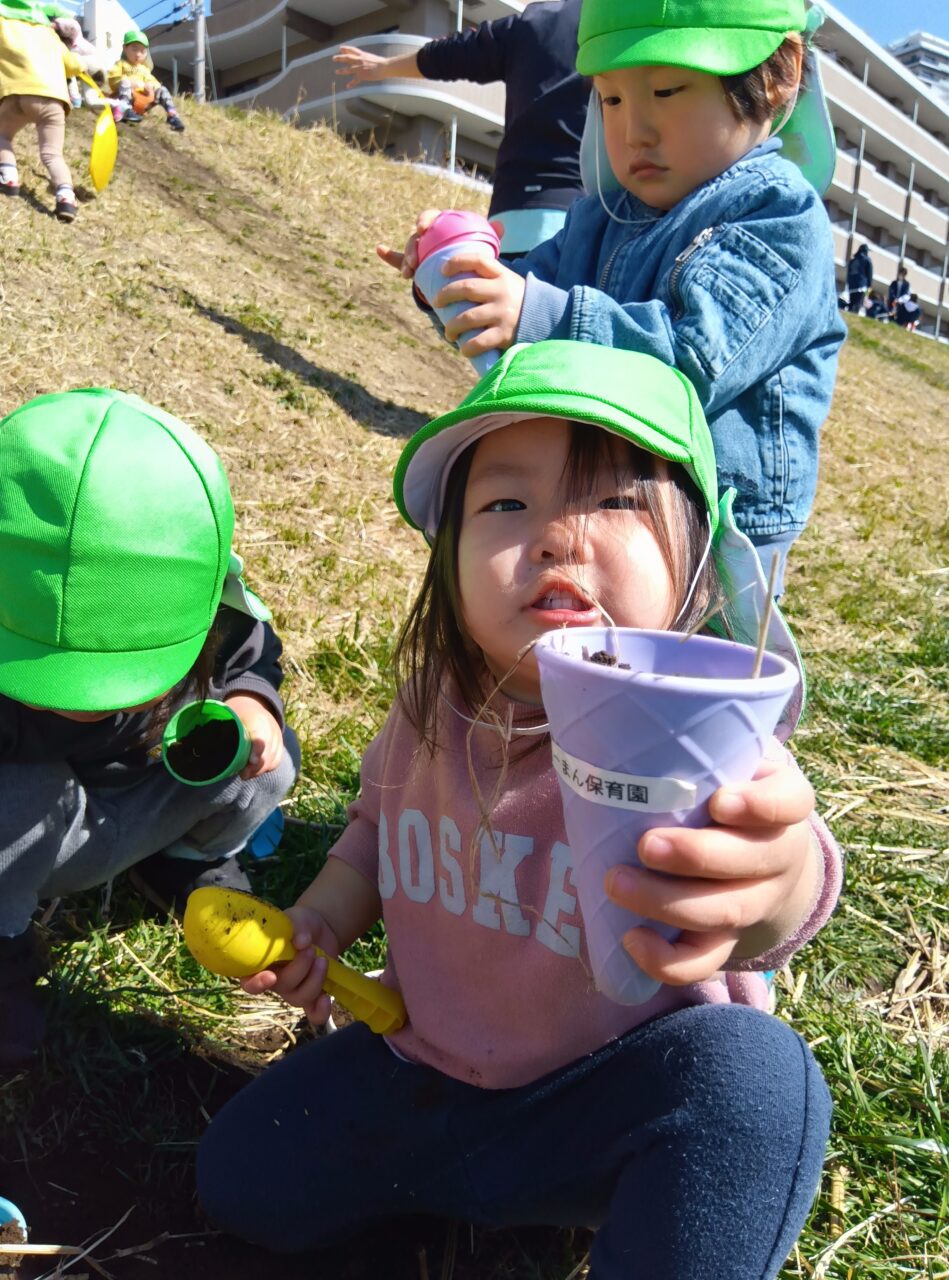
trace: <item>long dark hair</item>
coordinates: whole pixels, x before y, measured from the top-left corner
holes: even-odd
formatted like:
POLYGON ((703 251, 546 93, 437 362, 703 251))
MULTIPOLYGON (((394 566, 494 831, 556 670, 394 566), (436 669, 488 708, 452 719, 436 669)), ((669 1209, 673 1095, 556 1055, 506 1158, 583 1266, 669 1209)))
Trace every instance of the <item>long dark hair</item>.
MULTIPOLYGON (((698 572, 709 541, 705 501, 682 467, 664 461, 598 426, 572 421, 563 478, 566 514, 577 518, 604 465, 609 466, 650 521, 673 584, 675 620, 669 629, 687 631, 703 618, 720 593, 717 575, 709 555, 698 572), (697 573, 697 580, 687 603, 685 597, 697 573)), ((448 477, 442 514, 420 590, 397 640, 393 659, 402 708, 430 751, 436 751, 440 692, 447 683, 454 683, 467 709, 477 711, 494 684, 480 651, 465 629, 457 578, 457 551, 468 478, 477 441, 460 454, 448 477)))

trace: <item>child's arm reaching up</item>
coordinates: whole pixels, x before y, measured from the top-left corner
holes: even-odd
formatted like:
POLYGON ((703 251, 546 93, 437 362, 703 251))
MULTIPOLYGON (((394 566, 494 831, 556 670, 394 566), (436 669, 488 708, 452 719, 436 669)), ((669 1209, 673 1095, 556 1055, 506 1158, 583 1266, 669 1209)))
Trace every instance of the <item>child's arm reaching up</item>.
POLYGON ((242 987, 251 994, 274 991, 289 1003, 301 1008, 311 1022, 318 1025, 325 1022, 330 1012, 330 997, 322 990, 327 968, 326 958, 317 957, 312 948, 317 945, 335 958, 381 917, 381 901, 375 885, 347 863, 331 856, 316 878, 287 913, 294 922, 293 944, 298 952, 294 959, 276 969, 268 969, 242 980, 242 987))
POLYGON ((642 837, 637 850, 643 867, 616 867, 606 875, 606 890, 614 902, 640 915, 682 930, 672 943, 647 927, 631 929, 623 940, 628 952, 647 975, 666 984, 681 985, 705 980, 723 968, 745 968, 744 959, 768 957, 768 961, 751 967, 774 968, 785 961, 784 943, 793 950, 819 929, 835 901, 841 881, 839 854, 822 825, 810 822, 814 800, 812 788, 793 762, 764 761, 750 783, 719 789, 709 802, 714 825, 702 829, 656 828, 642 837))
MULTIPOLYGON (((477 252, 461 250, 445 264, 445 285, 435 297, 427 299, 431 307, 446 307, 463 300, 472 305, 444 326, 444 337, 453 343, 469 330, 484 330, 458 349, 469 359, 492 349, 504 350, 514 343, 525 293, 525 280, 501 262, 477 252), (456 280, 451 277, 474 272, 472 277, 456 280)), ((418 215, 415 231, 410 235, 402 253, 385 244, 376 245, 376 252, 381 259, 408 279, 412 279, 418 266, 418 238, 442 211, 428 208, 418 215)))

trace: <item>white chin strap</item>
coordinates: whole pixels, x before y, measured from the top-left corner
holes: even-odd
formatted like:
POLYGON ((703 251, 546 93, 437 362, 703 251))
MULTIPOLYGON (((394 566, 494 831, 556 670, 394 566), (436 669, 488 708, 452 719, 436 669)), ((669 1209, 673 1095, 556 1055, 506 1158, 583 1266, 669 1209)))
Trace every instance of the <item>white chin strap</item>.
POLYGON ((593 111, 594 119, 594 156, 595 174, 597 194, 602 207, 609 218, 620 225, 633 226, 643 226, 648 225, 654 220, 642 218, 624 218, 617 215, 609 208, 605 200, 602 187, 601 172, 601 114, 602 108, 597 95, 593 111))
POLYGON ((706 545, 682 605, 669 629, 673 630, 689 606, 696 589, 699 579, 711 552, 713 539, 711 516, 710 512, 706 511, 706 515, 708 530, 706 545))

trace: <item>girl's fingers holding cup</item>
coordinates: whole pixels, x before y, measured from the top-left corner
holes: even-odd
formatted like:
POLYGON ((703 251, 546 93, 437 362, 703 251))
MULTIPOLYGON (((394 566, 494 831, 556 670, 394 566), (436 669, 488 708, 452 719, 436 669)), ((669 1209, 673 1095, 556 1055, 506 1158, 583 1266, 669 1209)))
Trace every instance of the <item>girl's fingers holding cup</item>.
POLYGON ((787 829, 782 827, 751 830, 713 827, 702 828, 660 828, 647 833, 639 841, 636 852, 643 867, 664 875, 714 881, 727 881, 766 878, 783 871, 780 840, 787 829))
POLYGON ((807 819, 814 807, 815 799, 813 790, 801 771, 792 763, 762 760, 754 778, 746 783, 719 788, 710 799, 710 815, 713 821, 725 826, 756 828, 790 825, 807 819))
POLYGON ((781 884, 758 880, 711 880, 659 875, 637 868, 620 868, 607 876, 608 895, 613 902, 638 915, 678 929, 711 934, 719 930, 729 930, 734 936, 769 915, 782 891, 781 884))
POLYGON ((668 940, 646 926, 629 930, 623 937, 624 948, 648 978, 670 985, 685 985, 709 979, 722 968, 733 952, 737 938, 734 932, 726 930, 713 933, 688 934, 683 932, 674 942, 668 940))

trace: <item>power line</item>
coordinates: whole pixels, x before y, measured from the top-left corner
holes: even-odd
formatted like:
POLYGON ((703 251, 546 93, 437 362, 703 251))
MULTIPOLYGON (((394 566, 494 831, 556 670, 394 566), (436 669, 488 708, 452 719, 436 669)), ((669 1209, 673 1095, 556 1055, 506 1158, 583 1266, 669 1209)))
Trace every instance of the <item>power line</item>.
MULTIPOLYGON (((136 14, 131 16, 133 21, 139 22, 142 17, 153 9, 162 7, 168 3, 168 0, 153 0, 153 3, 147 6, 136 14)), ((187 6, 179 3, 171 8, 165 16, 173 16, 187 6)), ((162 18, 154 18, 150 24, 153 25, 162 20, 162 18)))

